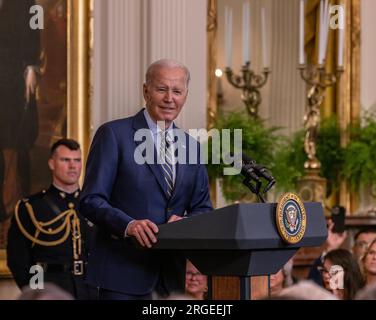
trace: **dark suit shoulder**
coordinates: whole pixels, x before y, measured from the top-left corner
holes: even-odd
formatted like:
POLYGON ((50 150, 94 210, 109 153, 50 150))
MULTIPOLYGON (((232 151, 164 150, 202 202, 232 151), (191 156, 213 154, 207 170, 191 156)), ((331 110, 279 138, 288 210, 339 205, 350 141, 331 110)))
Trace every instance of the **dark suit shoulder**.
POLYGON ((128 118, 120 119, 115 120, 105 123, 99 127, 96 133, 96 137, 98 138, 102 138, 110 136, 116 137, 118 139, 125 136, 133 136, 130 131, 132 127, 132 117, 128 118))
POLYGON ((132 123, 134 116, 131 117, 130 117, 119 119, 113 120, 105 123, 100 126, 98 130, 101 130, 110 128, 113 130, 114 130, 125 127, 123 126, 125 125, 129 125, 132 123))

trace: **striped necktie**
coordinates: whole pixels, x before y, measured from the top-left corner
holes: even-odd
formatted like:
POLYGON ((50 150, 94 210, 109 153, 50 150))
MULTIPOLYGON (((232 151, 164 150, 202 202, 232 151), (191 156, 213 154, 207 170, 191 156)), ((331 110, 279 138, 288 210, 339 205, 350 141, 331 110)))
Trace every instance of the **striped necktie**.
POLYGON ((161 131, 161 146, 160 153, 162 161, 162 167, 164 176, 167 186, 167 190, 166 190, 169 197, 171 197, 174 185, 173 170, 173 157, 172 144, 168 136, 168 135, 167 131, 163 131, 162 133, 161 131))

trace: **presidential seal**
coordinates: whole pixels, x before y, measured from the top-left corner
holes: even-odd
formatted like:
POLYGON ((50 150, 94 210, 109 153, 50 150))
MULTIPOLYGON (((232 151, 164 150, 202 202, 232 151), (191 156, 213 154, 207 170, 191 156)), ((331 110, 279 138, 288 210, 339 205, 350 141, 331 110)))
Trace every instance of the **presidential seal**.
POLYGON ((277 206, 276 215, 276 224, 280 235, 282 239, 286 242, 290 244, 294 244, 298 242, 303 238, 306 228, 306 214, 304 206, 302 201, 296 194, 292 193, 287 193, 282 196, 278 202, 277 206))

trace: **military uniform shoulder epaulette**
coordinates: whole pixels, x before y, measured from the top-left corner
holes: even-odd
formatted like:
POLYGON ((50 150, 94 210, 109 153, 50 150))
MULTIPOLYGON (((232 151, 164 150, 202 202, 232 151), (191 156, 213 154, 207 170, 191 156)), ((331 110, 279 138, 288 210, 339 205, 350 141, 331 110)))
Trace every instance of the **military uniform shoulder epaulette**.
POLYGON ((26 203, 28 202, 31 203, 36 200, 42 199, 44 196, 46 192, 46 190, 43 190, 39 192, 29 196, 25 197, 21 199, 21 202, 26 203))

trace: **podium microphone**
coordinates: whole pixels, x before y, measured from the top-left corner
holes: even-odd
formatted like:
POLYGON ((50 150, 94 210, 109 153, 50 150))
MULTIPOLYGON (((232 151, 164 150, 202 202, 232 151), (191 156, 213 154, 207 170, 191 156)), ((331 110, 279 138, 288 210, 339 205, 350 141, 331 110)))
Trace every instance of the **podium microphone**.
POLYGON ((270 174, 264 166, 257 164, 255 160, 254 160, 246 154, 242 152, 242 160, 245 165, 249 165, 250 166, 254 169, 255 174, 259 177, 263 177, 268 183, 266 187, 264 188, 263 193, 265 193, 271 189, 271 188, 275 183, 276 182, 274 177, 270 174))

